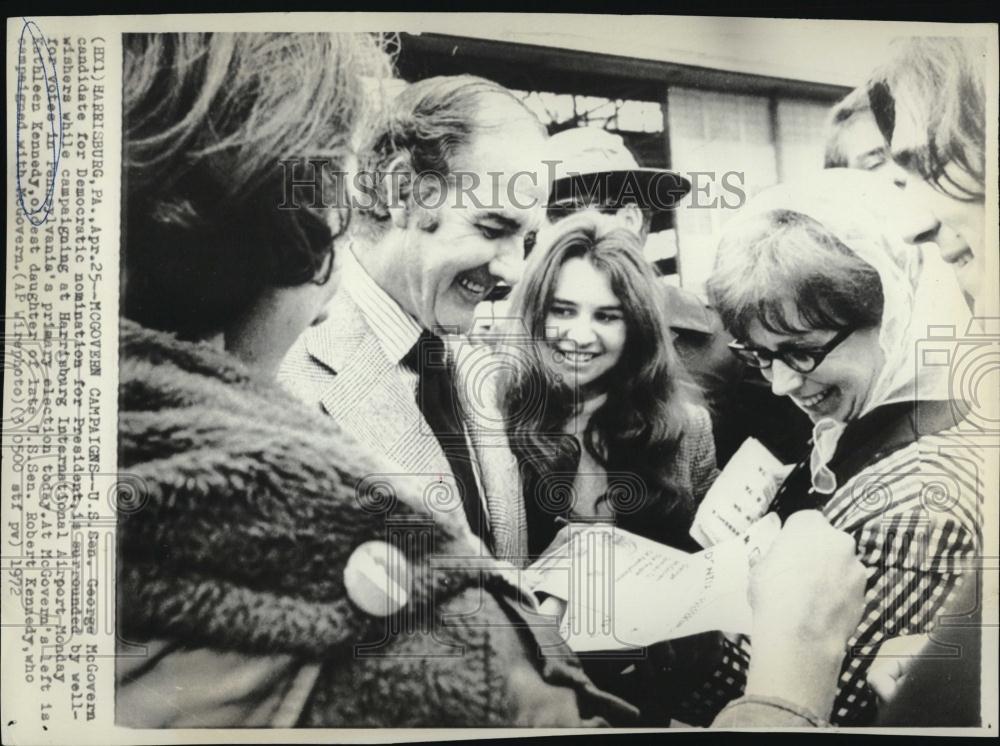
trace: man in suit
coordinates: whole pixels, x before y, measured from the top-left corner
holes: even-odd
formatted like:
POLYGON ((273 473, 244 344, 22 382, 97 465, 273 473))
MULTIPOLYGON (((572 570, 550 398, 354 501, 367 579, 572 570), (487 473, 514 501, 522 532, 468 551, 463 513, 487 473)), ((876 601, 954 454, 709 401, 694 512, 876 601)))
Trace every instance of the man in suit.
POLYGON ((421 479, 427 504, 438 511, 464 510, 470 526, 499 557, 518 563, 525 552, 524 514, 517 470, 497 421, 481 426, 484 414, 457 393, 451 355, 441 336, 464 334, 472 327, 476 308, 499 282, 516 283, 523 263, 523 235, 539 225, 548 188, 542 163, 546 131, 530 111, 504 87, 473 76, 436 77, 410 85, 396 97, 384 125, 363 151, 360 176, 367 178, 351 230, 352 245, 340 265, 340 292, 328 308, 326 320, 303 334, 283 362, 278 379, 301 399, 317 404, 358 440, 387 457, 398 474, 421 479))

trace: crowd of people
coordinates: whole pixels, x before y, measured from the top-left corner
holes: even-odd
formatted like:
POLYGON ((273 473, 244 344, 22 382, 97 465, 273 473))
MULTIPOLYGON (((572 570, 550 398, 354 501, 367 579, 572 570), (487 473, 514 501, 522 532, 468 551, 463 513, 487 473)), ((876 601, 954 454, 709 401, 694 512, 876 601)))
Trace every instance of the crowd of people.
MULTIPOLYGON (((973 610, 991 465, 942 366, 925 366, 918 354, 929 324, 964 329, 997 306, 997 250, 985 244, 985 90, 982 52, 971 39, 917 39, 900 42, 893 60, 832 111, 825 170, 753 195, 721 233, 707 301, 664 283, 642 250, 650 231, 669 224, 690 184, 672 171, 641 168, 616 135, 588 127, 552 135, 512 92, 469 75, 421 79, 391 98, 378 95, 392 62, 376 35, 318 34, 131 34, 125 37, 120 464, 146 487, 141 506, 119 517, 117 720, 132 727, 467 727, 691 724, 731 727, 978 723, 978 659, 967 655, 947 667, 957 700, 940 696, 919 652, 941 619, 973 610), (782 524, 773 545, 749 567, 752 634, 712 632, 651 646, 638 661, 574 655, 559 635, 557 619, 515 581, 520 571, 564 541, 573 522, 601 521, 680 550, 700 550, 690 533, 697 507, 738 445, 756 436, 784 462, 769 510, 782 524), (315 156, 328 159, 319 187, 339 199, 288 210, 284 161, 315 156), (479 305, 501 285, 511 285, 509 317, 486 342, 469 339, 479 305), (380 175, 367 202, 344 199, 357 172, 380 175), (909 640, 917 662, 885 667, 878 656, 909 640), (588 173, 620 176, 577 190, 573 181, 588 173), (551 185, 544 175, 555 152, 564 171, 551 185)), ((650 613, 671 602, 650 598, 650 613)))

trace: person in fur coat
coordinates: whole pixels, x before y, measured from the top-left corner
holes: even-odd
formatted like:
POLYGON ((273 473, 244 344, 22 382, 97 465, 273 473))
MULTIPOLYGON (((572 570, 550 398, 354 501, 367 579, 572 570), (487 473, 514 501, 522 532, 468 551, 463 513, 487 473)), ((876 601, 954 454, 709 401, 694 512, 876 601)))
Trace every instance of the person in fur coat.
POLYGON ((150 653, 121 658, 118 722, 142 726, 293 725, 324 726, 449 726, 576 725, 627 719, 630 708, 595 689, 560 642, 551 625, 531 624, 530 607, 461 521, 443 521, 401 480, 380 476, 389 471, 326 420, 272 385, 259 383, 232 356, 124 321, 121 335, 120 470, 138 488, 129 510, 120 515, 119 619, 121 639, 150 653), (350 588, 346 567, 370 544, 398 547, 399 572, 365 578, 394 589, 387 600, 402 607, 389 617, 364 610, 365 594, 350 588), (536 658, 534 649, 553 652, 536 658))
MULTIPOLYGON (((350 169, 353 131, 365 125, 370 102, 379 99, 361 80, 386 78, 391 66, 377 38, 359 34, 180 34, 124 35, 124 194, 120 355, 116 722, 126 727, 444 727, 628 725, 636 708, 594 687, 547 617, 511 581, 510 566, 494 559, 461 519, 430 508, 440 496, 418 488, 323 417, 300 405, 272 381, 279 362, 302 330, 318 318, 336 288, 333 251, 351 216, 338 175, 350 169), (304 159, 315 156, 324 162, 310 171, 304 159)), ((770 551, 754 574, 754 611, 777 633, 810 619, 829 637, 861 607, 851 601, 864 585, 852 553, 829 543, 834 532, 821 522, 810 530, 782 531, 776 543, 802 541, 823 559, 812 574, 802 569, 798 551, 770 551), (794 614, 773 592, 793 564, 804 578, 825 573, 836 582, 806 584, 794 614)), ((763 682, 776 671, 808 674, 782 681, 797 700, 833 686, 810 673, 802 647, 754 656, 763 682)), ((748 697, 727 715, 765 724, 778 707, 748 697)))
POLYGON ((333 291, 333 242, 350 217, 346 210, 277 210, 286 183, 275 163, 285 155, 335 154, 317 187, 339 188, 327 175, 348 167, 350 134, 367 113, 360 75, 387 76, 389 63, 375 39, 359 34, 163 34, 125 37, 126 189, 123 314, 120 331, 119 508, 117 722, 132 727, 387 726, 572 726, 628 721, 634 709, 593 687, 548 620, 536 617, 505 571, 459 518, 433 517, 426 496, 338 429, 272 384, 273 370, 293 340, 319 313, 333 291))

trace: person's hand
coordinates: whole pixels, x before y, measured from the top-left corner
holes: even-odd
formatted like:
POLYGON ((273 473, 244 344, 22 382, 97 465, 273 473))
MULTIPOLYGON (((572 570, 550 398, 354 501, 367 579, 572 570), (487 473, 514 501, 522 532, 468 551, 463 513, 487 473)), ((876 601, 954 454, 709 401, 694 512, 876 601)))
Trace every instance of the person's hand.
POLYGON ((743 534, 754 524, 765 516, 778 490, 794 466, 781 464, 763 445, 753 439, 748 439, 730 460, 697 508, 690 534, 702 546, 706 548, 743 534))
POLYGON ((750 569, 750 601, 753 613, 752 657, 746 693, 781 698, 805 707, 821 717, 828 718, 847 641, 860 621, 864 607, 865 569, 856 556, 854 540, 847 534, 833 528, 819 511, 801 511, 790 516, 770 548, 750 569))
POLYGON ((818 510, 799 511, 789 517, 768 551, 752 566, 750 574, 750 600, 754 615, 754 631, 779 632, 788 639, 814 643, 822 640, 841 652, 860 620, 864 599, 865 569, 856 557, 854 538, 834 528, 818 510))
POLYGON ((892 638, 883 643, 867 674, 867 683, 884 703, 891 702, 919 654, 927 645, 930 637, 926 634, 892 638))

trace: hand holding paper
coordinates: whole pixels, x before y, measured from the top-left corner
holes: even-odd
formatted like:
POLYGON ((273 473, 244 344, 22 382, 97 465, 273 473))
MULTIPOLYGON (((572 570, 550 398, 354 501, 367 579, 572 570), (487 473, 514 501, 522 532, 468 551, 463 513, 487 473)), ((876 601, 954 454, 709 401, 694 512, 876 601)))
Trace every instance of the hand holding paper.
POLYGON ((786 699, 823 716, 829 712, 836 689, 837 676, 849 637, 856 629, 864 607, 865 569, 857 557, 852 536, 833 528, 820 511, 799 511, 790 516, 771 547, 750 571, 750 590, 753 613, 753 657, 745 692, 786 699))
POLYGON ((689 534, 705 548, 726 540, 742 535, 751 525, 765 514, 779 487, 791 469, 791 465, 783 465, 757 439, 749 438, 740 447, 723 469, 699 506, 689 534))
POLYGON ((823 514, 815 510, 799 511, 791 516, 770 547, 750 573, 750 598, 754 613, 754 628, 783 638, 786 642, 800 640, 812 643, 819 639, 832 641, 833 646, 841 650, 858 623, 863 605, 865 570, 857 557, 854 539, 848 534, 833 528, 823 514))
POLYGON ((711 630, 750 632, 752 621, 748 591, 749 556, 763 554, 779 530, 778 522, 762 521, 743 537, 691 555, 608 525, 573 525, 568 530, 568 540, 550 552, 528 571, 529 585, 533 593, 551 596, 565 602, 562 632, 570 646, 578 652, 635 648, 711 630))

